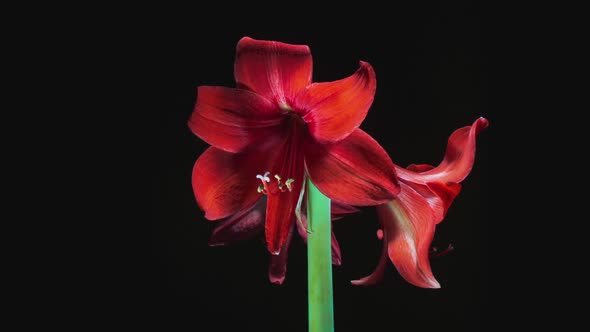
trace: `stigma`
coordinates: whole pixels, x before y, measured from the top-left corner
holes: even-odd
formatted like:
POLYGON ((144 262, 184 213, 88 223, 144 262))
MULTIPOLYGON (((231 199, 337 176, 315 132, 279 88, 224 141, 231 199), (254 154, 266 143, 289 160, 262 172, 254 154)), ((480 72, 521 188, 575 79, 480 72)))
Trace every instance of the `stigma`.
POLYGON ((295 179, 289 178, 283 183, 280 175, 276 174, 274 175, 274 179, 276 179, 276 182, 272 182, 269 176, 271 173, 267 171, 263 175, 257 174, 256 178, 261 180, 261 184, 257 188, 258 193, 262 193, 266 195, 271 194, 276 194, 287 191, 292 192, 292 185, 295 179))

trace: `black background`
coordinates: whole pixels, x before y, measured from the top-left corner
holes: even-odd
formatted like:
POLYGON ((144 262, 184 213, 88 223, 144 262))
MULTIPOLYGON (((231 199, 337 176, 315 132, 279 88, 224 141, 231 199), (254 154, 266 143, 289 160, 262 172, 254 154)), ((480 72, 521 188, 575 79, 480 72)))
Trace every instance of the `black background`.
POLYGON ((260 19, 236 18, 207 12, 191 17, 162 14, 153 19, 147 31, 138 26, 130 36, 145 41, 145 51, 132 60, 142 63, 143 75, 137 79, 150 86, 148 104, 155 140, 147 158, 154 168, 150 174, 152 217, 149 233, 148 268, 131 281, 141 295, 142 322, 150 322, 156 317, 166 325, 181 324, 192 330, 305 331, 307 327, 307 285, 305 245, 296 237, 290 250, 287 276, 282 286, 270 284, 267 275, 269 257, 261 238, 225 247, 206 246, 215 222, 205 220, 195 201, 191 186, 192 165, 208 145, 193 135, 186 125, 196 99, 196 88, 201 85, 234 86, 233 65, 236 44, 242 36, 309 45, 313 58, 313 82, 335 81, 352 74, 361 60, 369 62, 377 73, 377 91, 374 102, 361 128, 374 137, 389 153, 395 163, 404 166, 413 163, 438 164, 443 157, 448 137, 455 129, 470 124, 481 115, 488 118, 491 126, 478 136, 476 160, 472 172, 463 183, 463 189, 437 230, 433 244, 441 249, 452 243, 455 249, 451 254, 431 260, 433 272, 443 288, 435 290, 417 288, 404 281, 389 262, 384 280, 378 286, 354 287, 348 281, 367 275, 377 264, 382 243, 374 236, 378 226, 374 208, 363 208, 361 213, 336 222, 335 229, 342 251, 342 266, 333 269, 335 320, 336 331, 410 330, 415 331, 483 331, 496 320, 491 305, 494 246, 499 245, 492 238, 490 159, 490 145, 493 140, 499 110, 490 108, 491 41, 489 12, 468 2, 419 8, 394 7, 384 19, 371 15, 368 8, 349 8, 350 14, 302 16, 292 19, 277 15, 260 19), (203 23, 203 17, 209 14, 219 21, 219 25, 203 23))

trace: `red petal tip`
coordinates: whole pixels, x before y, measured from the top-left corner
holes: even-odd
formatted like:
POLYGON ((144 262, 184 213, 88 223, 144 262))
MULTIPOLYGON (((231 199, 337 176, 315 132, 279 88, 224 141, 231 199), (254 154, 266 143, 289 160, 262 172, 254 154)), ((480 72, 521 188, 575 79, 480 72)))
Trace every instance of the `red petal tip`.
POLYGON ((488 127, 489 125, 489 121, 488 119, 483 117, 480 117, 476 120, 474 125, 476 125, 477 133, 479 134, 480 131, 488 127))
POLYGON ((271 283, 275 284, 280 285, 284 282, 285 277, 283 276, 284 277, 277 278, 273 277, 269 277, 271 283))
POLYGON ((241 38, 238 43, 239 44, 244 41, 252 40, 252 38, 248 36, 245 36, 241 38))
POLYGON ((220 219, 221 219, 217 214, 213 213, 211 213, 207 211, 204 216, 206 220, 214 221, 220 219))
POLYGON ((360 62, 359 60, 359 65, 364 68, 372 68, 372 66, 367 62, 361 60, 360 62))
POLYGON ((428 284, 427 284, 425 288, 438 289, 442 288, 441 287, 438 281, 434 279, 427 279, 428 284))
POLYGON ((288 48, 292 50, 297 50, 306 53, 310 53, 310 49, 308 45, 300 44, 291 44, 278 41, 259 39, 255 39, 247 36, 243 36, 238 42, 236 50, 238 54, 241 52, 244 47, 253 46, 260 48, 266 46, 270 43, 274 43, 281 46, 288 48))
POLYGON ((360 279, 358 280, 351 280, 350 283, 355 286, 371 286, 375 283, 366 282, 366 280, 360 279))

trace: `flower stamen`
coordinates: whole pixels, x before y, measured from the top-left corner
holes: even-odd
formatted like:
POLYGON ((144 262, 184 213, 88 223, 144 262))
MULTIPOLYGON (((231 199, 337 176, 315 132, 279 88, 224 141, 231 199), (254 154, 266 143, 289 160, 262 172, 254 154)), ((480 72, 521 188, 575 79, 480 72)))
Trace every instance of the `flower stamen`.
POLYGON ((274 178, 277 180, 276 185, 276 189, 274 183, 271 183, 270 178, 267 176, 271 173, 267 171, 263 175, 257 174, 256 178, 261 180, 262 183, 257 188, 258 193, 262 193, 266 195, 270 194, 275 194, 279 192, 292 191, 293 187, 292 186, 294 179, 290 178, 283 183, 281 176, 275 173, 274 178))
POLYGON ((283 185, 281 182, 281 178, 278 174, 274 174, 276 175, 274 176, 277 181, 279 190, 282 192, 284 192, 285 188, 284 190, 283 185))
POLYGON ((261 174, 256 175, 256 178, 261 180, 262 184, 258 186, 257 191, 258 193, 262 193, 266 195, 270 190, 268 186, 269 182, 270 184, 270 178, 267 176, 271 173, 268 171, 263 174, 265 175, 259 175, 261 174))
POLYGON ((294 181, 295 180, 291 178, 289 179, 285 182, 285 184, 290 192, 291 190, 292 192, 292 184, 294 181))

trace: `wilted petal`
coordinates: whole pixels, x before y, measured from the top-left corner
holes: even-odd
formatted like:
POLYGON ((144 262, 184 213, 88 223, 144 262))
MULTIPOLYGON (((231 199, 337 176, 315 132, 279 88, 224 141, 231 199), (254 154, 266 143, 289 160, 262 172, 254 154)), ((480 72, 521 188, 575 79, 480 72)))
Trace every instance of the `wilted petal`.
POLYGON ((279 132, 282 118, 279 110, 271 101, 253 92, 246 90, 207 86, 200 86, 198 90, 197 102, 188 123, 189 127, 194 134, 213 146, 229 152, 237 152, 250 145, 279 132))
POLYGON ((239 86, 247 88, 260 94, 270 99, 285 110, 289 109, 296 94, 311 83, 312 71, 312 58, 308 45, 293 45, 275 41, 255 40, 246 36, 238 42, 234 69, 235 79, 239 86))
POLYGON ((360 62, 360 67, 354 74, 347 78, 333 82, 315 83, 307 87, 296 99, 296 108, 303 116, 304 121, 308 124, 309 131, 319 142, 335 142, 343 139, 352 133, 361 123, 365 118, 374 98, 376 87, 376 80, 375 73, 371 65, 365 62, 360 62))
POLYGON ((343 140, 333 144, 322 144, 309 140, 305 150, 305 160, 307 172, 313 182, 323 194, 341 203, 358 206, 364 206, 381 204, 391 201, 400 190, 393 164, 387 153, 373 138, 360 129, 356 129, 353 133, 343 140))
POLYGON ((434 277, 431 270, 429 259, 429 249, 434 235, 435 225, 435 216, 427 201, 418 193, 411 188, 402 183, 402 189, 398 197, 389 203, 378 206, 377 211, 379 219, 385 230, 385 240, 387 244, 389 257, 403 278, 410 283, 419 287, 428 288, 440 288, 439 284, 434 277))
POLYGON ((209 242, 209 246, 219 246, 228 244, 234 242, 248 239, 260 233, 264 230, 265 212, 266 198, 262 197, 250 208, 239 212, 225 219, 218 222, 213 232, 209 242))
POLYGON ((448 141, 447 147, 443 161, 436 168, 419 173, 407 170, 396 165, 396 170, 400 179, 418 183, 438 182, 442 183, 446 183, 450 182, 459 183, 470 173, 474 162, 476 147, 476 137, 482 130, 488 127, 489 123, 487 119, 480 117, 471 126, 467 126, 456 130, 450 137, 448 141))

